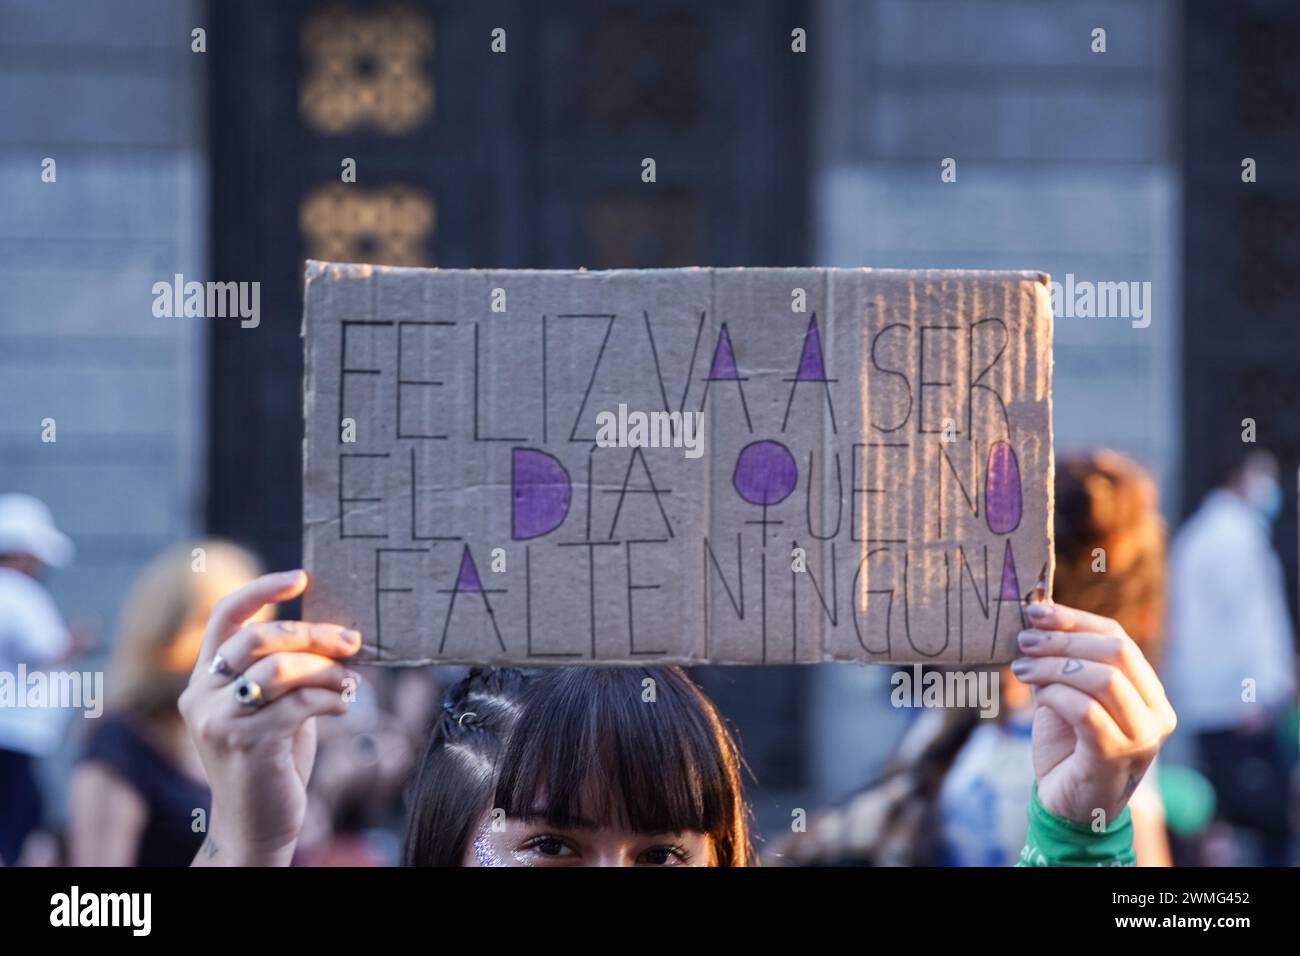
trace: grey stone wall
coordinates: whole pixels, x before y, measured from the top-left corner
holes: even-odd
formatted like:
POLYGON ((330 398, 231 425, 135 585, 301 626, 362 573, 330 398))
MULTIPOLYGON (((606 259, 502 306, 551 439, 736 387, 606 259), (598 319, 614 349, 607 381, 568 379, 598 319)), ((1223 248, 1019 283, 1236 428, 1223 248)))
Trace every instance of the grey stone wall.
POLYGON ((152 313, 151 285, 177 274, 203 280, 207 213, 203 75, 205 55, 190 52, 190 30, 205 23, 202 3, 171 0, 5 0, 0 5, 0 491, 24 491, 43 497, 78 547, 76 564, 51 576, 50 585, 67 618, 88 621, 100 644, 111 640, 119 603, 134 573, 151 555, 200 527, 204 392, 203 319, 158 319, 152 313), (41 182, 42 160, 56 160, 57 182, 41 182), (57 441, 42 442, 42 419, 55 419, 57 441))
MULTIPOLYGON (((1059 279, 1152 282, 1150 327, 1137 329, 1126 319, 1059 318, 1055 327, 1054 425, 1058 452, 1106 444, 1132 455, 1152 469, 1161 483, 1166 514, 1177 516, 1179 480, 1180 176, 1177 152, 1179 7, 1165 0, 1074 2, 1037 0, 820 0, 807 55, 817 58, 813 216, 817 264, 841 266, 1040 269, 1059 279), (941 161, 957 160, 957 182, 941 182, 941 161), (1093 28, 1106 29, 1106 53, 1091 52, 1093 28)), ((832 795, 864 779, 892 741, 883 728, 905 724, 910 712, 878 712, 889 686, 885 669, 820 668, 808 728, 825 792, 832 795)))

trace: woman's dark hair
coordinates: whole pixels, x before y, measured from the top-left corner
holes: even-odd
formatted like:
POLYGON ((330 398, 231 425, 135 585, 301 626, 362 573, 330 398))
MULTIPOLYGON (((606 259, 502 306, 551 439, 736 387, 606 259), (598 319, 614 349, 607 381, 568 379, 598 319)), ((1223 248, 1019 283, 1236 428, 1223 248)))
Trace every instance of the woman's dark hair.
POLYGON ((405 865, 459 866, 477 820, 491 803, 498 759, 503 742, 518 719, 524 688, 539 672, 512 668, 475 668, 448 690, 413 790, 404 848, 405 865))
POLYGON ((698 832, 710 835, 715 866, 745 866, 753 862, 736 745, 710 701, 678 667, 640 668, 587 666, 537 669, 476 668, 449 691, 413 791, 404 852, 407 866, 459 866, 482 814, 498 807, 509 817, 543 821, 560 829, 588 821, 643 833, 698 832))

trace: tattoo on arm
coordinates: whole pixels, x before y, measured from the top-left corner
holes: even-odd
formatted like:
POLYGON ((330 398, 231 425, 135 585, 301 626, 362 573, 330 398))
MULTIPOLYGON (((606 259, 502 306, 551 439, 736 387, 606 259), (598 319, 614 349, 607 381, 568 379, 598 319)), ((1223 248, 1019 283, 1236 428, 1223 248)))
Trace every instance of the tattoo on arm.
POLYGON ((210 860, 214 858, 219 851, 219 847, 212 838, 210 834, 205 839, 200 849, 205 859, 210 860))
POLYGON ((1127 802, 1135 792, 1139 784, 1139 778, 1130 774, 1127 782, 1121 795, 1121 800, 1127 802))

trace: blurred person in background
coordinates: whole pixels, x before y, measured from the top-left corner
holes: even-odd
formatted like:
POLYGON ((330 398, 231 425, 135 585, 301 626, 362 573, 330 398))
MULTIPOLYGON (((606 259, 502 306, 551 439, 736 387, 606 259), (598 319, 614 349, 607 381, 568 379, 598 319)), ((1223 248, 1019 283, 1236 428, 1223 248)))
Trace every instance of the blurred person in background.
MULTIPOLYGON (((40 579, 45 567, 63 567, 71 561, 74 550, 71 540, 56 528, 47 505, 25 494, 0 494, 0 674, 8 674, 20 694, 26 683, 19 679, 20 667, 27 674, 48 668, 68 658, 74 649, 68 629, 40 579)), ((26 839, 41 824, 43 808, 41 795, 35 776, 35 762, 53 752, 61 741, 66 716, 56 708, 0 706, 0 865, 17 863, 26 839)))
POLYGON ((318 722, 318 749, 308 789, 308 805, 302 833, 293 858, 294 865, 309 866, 397 865, 402 858, 401 835, 407 812, 404 789, 415 761, 441 717, 440 703, 447 689, 461 681, 469 669, 458 666, 433 666, 418 668, 373 668, 350 671, 357 677, 357 696, 344 715, 322 717, 318 722))
POLYGON ((107 681, 109 702, 104 716, 93 723, 81 757, 69 783, 69 863, 79 866, 186 866, 202 842, 210 806, 210 794, 200 762, 176 706, 196 661, 206 621, 220 597, 255 579, 260 569, 252 554, 227 542, 207 540, 178 546, 153 559, 140 573, 124 603, 107 681))
POLYGON ((1282 566, 1270 543, 1270 526, 1280 513, 1282 495, 1276 459, 1267 451, 1237 449, 1220 481, 1174 538, 1171 557, 1171 618, 1167 675, 1171 696, 1185 725, 1195 736, 1198 756, 1214 787, 1222 819, 1257 836, 1259 863, 1284 866, 1289 860, 1290 779, 1294 750, 1282 737, 1282 728, 1296 701, 1296 657, 1285 599, 1282 566))
MULTIPOLYGON (((924 711, 904 736, 881 781, 808 823, 808 832, 785 839, 772 848, 772 862, 798 865, 852 863, 887 865, 1004 866, 1016 863, 1024 841, 1030 790, 1035 777, 1032 743, 1036 705, 1030 688, 1016 677, 1020 662, 999 671, 1000 707, 996 718, 982 719, 975 707, 924 711)), ((1138 464, 1115 452, 1104 450, 1061 458, 1056 467, 1054 601, 1116 620, 1153 666, 1157 658, 1163 609, 1165 528, 1158 511, 1156 485, 1138 464)), ((1146 774, 1129 803, 1138 866, 1170 866, 1170 849, 1154 772, 1146 774)))
POLYGON ((307 813, 293 863, 306 866, 394 866, 400 861, 400 843, 395 833, 402 827, 401 793, 416 759, 413 743, 401 721, 381 705, 381 698, 387 698, 388 675, 381 672, 371 676, 357 670, 348 671, 355 684, 344 690, 352 699, 348 710, 341 715, 324 717, 318 722, 318 748, 309 784, 307 813))

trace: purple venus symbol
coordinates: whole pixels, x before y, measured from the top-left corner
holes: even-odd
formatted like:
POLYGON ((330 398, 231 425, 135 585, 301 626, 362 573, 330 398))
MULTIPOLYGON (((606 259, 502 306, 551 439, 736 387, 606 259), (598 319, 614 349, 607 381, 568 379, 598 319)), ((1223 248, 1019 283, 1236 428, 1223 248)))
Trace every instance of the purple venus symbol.
POLYGON ((750 443, 739 453, 733 478, 733 484, 740 497, 749 503, 765 507, 777 504, 789 496, 796 487, 798 471, 796 462, 789 450, 781 443, 769 440, 750 443))
POLYGON ((763 509, 761 519, 757 523, 762 527, 764 548, 766 545, 767 525, 782 523, 767 520, 767 508, 788 498, 797 485, 798 471, 796 462, 789 450, 781 443, 769 439, 748 444, 738 456, 732 483, 742 499, 763 509))

